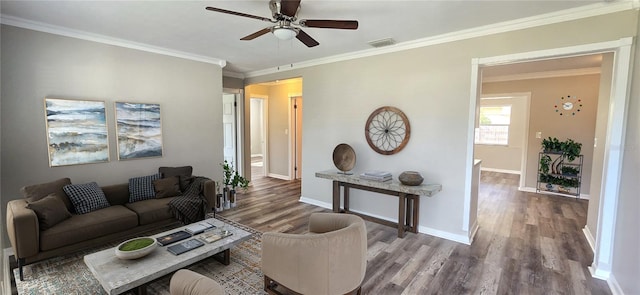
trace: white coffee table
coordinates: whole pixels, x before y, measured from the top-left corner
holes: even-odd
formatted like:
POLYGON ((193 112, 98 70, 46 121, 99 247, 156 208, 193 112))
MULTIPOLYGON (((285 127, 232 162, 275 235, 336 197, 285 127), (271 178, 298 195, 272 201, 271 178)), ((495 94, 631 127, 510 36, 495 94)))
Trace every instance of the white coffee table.
MULTIPOLYGON (((233 233, 227 237, 179 255, 175 255, 166 250, 167 246, 159 247, 147 256, 133 260, 123 260, 115 257, 115 247, 84 256, 84 261, 94 276, 100 283, 108 294, 113 295, 123 293, 130 290, 135 290, 139 294, 146 294, 146 285, 157 279, 209 257, 213 256, 225 265, 230 264, 230 248, 250 238, 253 234, 246 231, 216 219, 206 219, 218 228, 223 228, 233 233)), ((184 229, 181 227, 151 236, 156 238, 184 229)))

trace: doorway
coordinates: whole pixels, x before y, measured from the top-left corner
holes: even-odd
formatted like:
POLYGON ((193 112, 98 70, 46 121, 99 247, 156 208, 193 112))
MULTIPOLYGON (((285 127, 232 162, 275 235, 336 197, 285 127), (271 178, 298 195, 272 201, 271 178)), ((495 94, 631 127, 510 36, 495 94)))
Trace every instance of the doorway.
POLYGON ((468 145, 466 157, 467 167, 465 174, 465 193, 464 228, 471 217, 472 187, 473 178, 472 174, 474 160, 473 147, 474 130, 476 126, 478 101, 481 91, 481 68, 494 65, 563 58, 576 56, 612 52, 614 56, 609 105, 606 122, 606 139, 604 145, 604 164, 602 178, 592 180, 601 182, 601 191, 599 195, 599 209, 597 213, 597 226, 594 244, 594 259, 592 264, 589 268, 593 276, 608 281, 611 270, 613 255, 613 246, 615 235, 615 221, 618 210, 617 205, 623 152, 619 147, 624 145, 624 135, 628 104, 628 89, 632 54, 631 55, 632 38, 623 38, 619 40, 530 52, 484 58, 472 58, 469 118, 467 138, 468 145))
POLYGON ((303 101, 302 96, 297 95, 290 97, 291 103, 291 130, 292 130, 290 139, 291 143, 291 166, 290 170, 293 172, 288 175, 292 175, 292 180, 301 179, 302 177, 302 121, 303 101))
POLYGON ((267 122, 267 97, 256 97, 250 97, 250 115, 251 153, 251 173, 252 179, 258 179, 266 176, 268 157, 267 146, 266 122, 267 122))

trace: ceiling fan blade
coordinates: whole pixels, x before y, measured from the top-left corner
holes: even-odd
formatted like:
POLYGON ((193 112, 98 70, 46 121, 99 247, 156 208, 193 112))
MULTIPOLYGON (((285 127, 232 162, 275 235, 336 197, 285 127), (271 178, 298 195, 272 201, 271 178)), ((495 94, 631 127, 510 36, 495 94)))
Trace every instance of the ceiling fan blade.
POLYGON ((271 27, 268 27, 261 30, 249 35, 242 38, 239 40, 252 40, 267 33, 271 32, 271 27))
POLYGON ((300 5, 301 0, 281 0, 281 14, 283 14, 291 17, 295 16, 300 5))
POLYGON ((247 14, 228 10, 212 7, 206 7, 206 10, 223 13, 239 16, 245 17, 252 18, 264 21, 275 23, 272 19, 264 17, 247 14))
POLYGON ((303 31, 301 30, 300 29, 296 37, 296 38, 306 45, 308 47, 314 47, 320 44, 314 39, 303 31))
POLYGON ((354 30, 358 28, 358 21, 354 20, 300 20, 299 22, 301 26, 308 27, 322 28, 345 29, 349 29, 354 30))

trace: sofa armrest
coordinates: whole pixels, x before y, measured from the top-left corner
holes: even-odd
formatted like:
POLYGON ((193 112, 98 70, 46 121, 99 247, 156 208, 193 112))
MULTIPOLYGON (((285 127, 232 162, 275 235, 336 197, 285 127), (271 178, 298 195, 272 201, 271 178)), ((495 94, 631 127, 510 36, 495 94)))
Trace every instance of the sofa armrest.
POLYGON ((204 182, 203 189, 203 194, 207 202, 207 212, 205 213, 211 213, 213 210, 215 206, 216 202, 216 191, 215 182, 212 180, 208 180, 204 182))
POLYGON ((7 233, 16 258, 24 258, 33 256, 39 253, 39 225, 36 213, 32 210, 26 207, 27 203, 26 200, 21 199, 19 200, 12 200, 8 202, 7 207, 6 217, 7 233))

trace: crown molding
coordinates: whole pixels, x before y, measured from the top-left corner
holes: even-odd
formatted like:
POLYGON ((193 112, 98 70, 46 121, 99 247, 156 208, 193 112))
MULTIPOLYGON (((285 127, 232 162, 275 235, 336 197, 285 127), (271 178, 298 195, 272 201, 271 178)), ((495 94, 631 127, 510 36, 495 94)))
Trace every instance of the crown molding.
POLYGON ((222 68, 226 66, 226 61, 224 60, 165 48, 123 39, 115 38, 103 35, 91 33, 43 23, 6 15, 0 13, 0 23, 7 25, 44 32, 68 37, 90 41, 143 51, 164 55, 201 62, 218 65, 222 68))
POLYGON ((612 2, 601 2, 574 8, 508 21, 483 26, 430 37, 403 42, 380 48, 375 48, 323 58, 283 65, 275 68, 253 71, 245 73, 245 77, 248 78, 320 65, 396 52, 474 38, 501 33, 536 27, 546 25, 564 22, 640 8, 640 0, 621 0, 612 2))
POLYGON ((223 71, 223 76, 226 77, 230 77, 234 78, 243 79, 245 78, 245 75, 242 73, 232 71, 224 70, 223 71))
POLYGON ((524 80, 535 79, 551 78, 564 77, 597 74, 601 73, 601 67, 592 67, 590 68, 571 69, 565 70, 548 71, 540 72, 522 73, 518 74, 487 77, 483 77, 482 83, 501 82, 508 81, 524 80))

